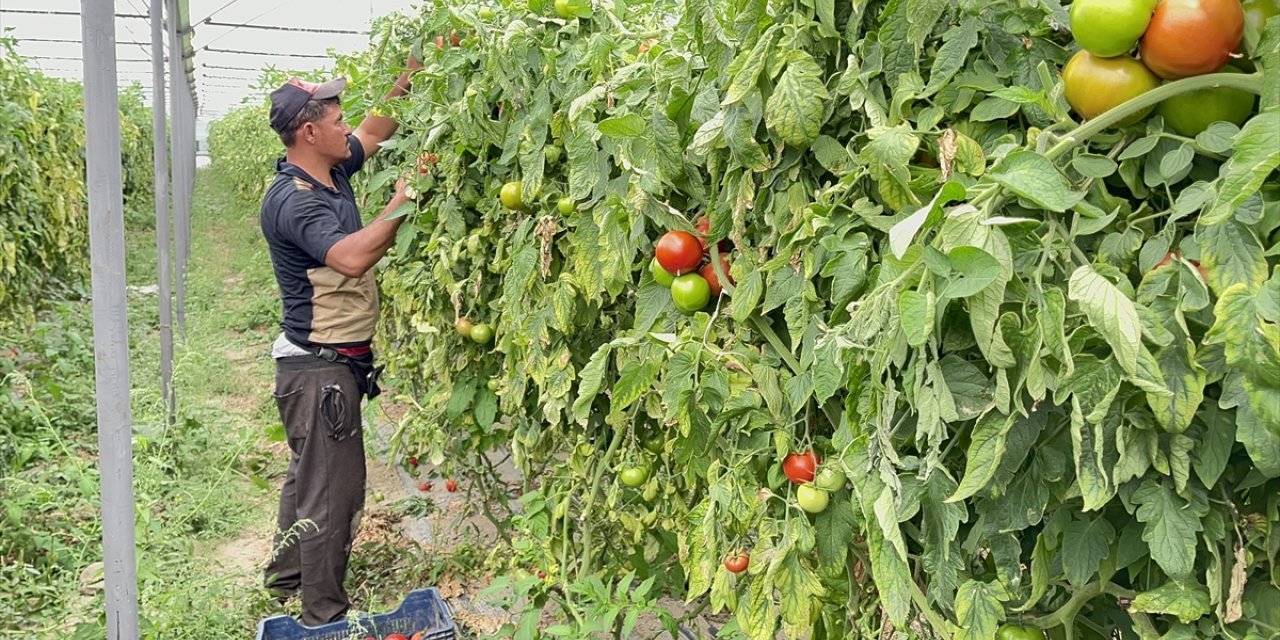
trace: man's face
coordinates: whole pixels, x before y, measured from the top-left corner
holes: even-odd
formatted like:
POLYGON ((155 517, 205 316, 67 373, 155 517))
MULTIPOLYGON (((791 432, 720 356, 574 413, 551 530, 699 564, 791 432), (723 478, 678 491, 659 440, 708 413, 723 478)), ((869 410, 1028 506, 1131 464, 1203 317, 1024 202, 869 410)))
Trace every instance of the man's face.
POLYGON ((347 142, 347 136, 353 131, 344 119, 341 107, 337 105, 331 105, 319 119, 306 125, 312 129, 314 149, 318 154, 330 160, 336 164, 350 158, 351 152, 347 142))

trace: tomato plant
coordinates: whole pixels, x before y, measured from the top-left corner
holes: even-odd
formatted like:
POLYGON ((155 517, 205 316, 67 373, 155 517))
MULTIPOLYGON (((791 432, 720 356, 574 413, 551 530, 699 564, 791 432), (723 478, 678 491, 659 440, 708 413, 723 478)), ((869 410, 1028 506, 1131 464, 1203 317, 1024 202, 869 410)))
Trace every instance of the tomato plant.
MULTIPOLYGON (((1065 98, 1075 112, 1085 119, 1095 118, 1123 103, 1157 87, 1160 81, 1144 64, 1130 57, 1103 58, 1082 50, 1073 56, 1062 71, 1065 98)), ((1118 124, 1131 124, 1139 120, 1151 110, 1147 109, 1134 114, 1118 124)))
MULTIPOLYGON (((1072 121, 1062 93, 1082 104, 1075 73, 1057 74, 1075 49, 1061 2, 888 0, 824 3, 721 1, 597 3, 591 15, 565 21, 525 3, 496 6, 492 22, 477 21, 468 6, 430 7, 374 31, 388 46, 339 64, 372 79, 371 65, 395 68, 397 36, 464 29, 477 44, 431 57, 408 99, 389 106, 405 116, 395 144, 363 171, 371 208, 427 148, 441 155, 379 276, 384 303, 379 350, 412 406, 400 422, 399 445, 428 456, 489 501, 522 566, 558 567, 515 595, 565 599, 548 609, 567 635, 590 636, 595 613, 639 611, 660 594, 730 614, 735 633, 748 638, 949 637, 991 637, 1005 620, 1075 637, 1101 628, 1134 638, 1267 634, 1255 616, 1278 597, 1268 534, 1280 504, 1280 419, 1270 401, 1280 390, 1275 308, 1280 196, 1273 184, 1274 100, 1266 97, 1240 126, 1214 125, 1191 141, 1142 114, 1163 99, 1216 85, 1262 94, 1278 71, 1250 50, 1239 66, 1259 72, 1191 77, 1117 99, 1129 85, 1085 90, 1084 125, 1072 121), (654 246, 666 232, 692 230, 704 215, 709 237, 733 242, 733 296, 685 313, 651 271, 654 246), (792 487, 780 461, 811 448, 848 475, 842 488, 792 487), (572 197, 576 211, 512 211, 491 197, 468 205, 464 193, 490 194, 518 179, 528 193, 572 197), (483 461, 494 450, 508 451, 528 482, 515 510, 483 461), (447 328, 459 316, 488 319, 504 329, 484 351, 447 328), (769 570, 732 575, 721 564, 746 541, 769 570), (639 488, 620 475, 647 460, 639 488), (662 455, 645 449, 647 435, 662 433, 662 455), (473 234, 485 239, 478 254, 461 246, 473 234), (1175 247, 1185 260, 1154 268, 1175 247)), ((346 98, 354 110, 378 100, 387 86, 369 86, 346 98)), ((515 614, 534 629, 543 610, 537 604, 515 614)), ((694 240, 684 270, 701 266, 703 246, 694 240)))
POLYGON ((1069 15, 1072 35, 1081 48, 1098 57, 1113 57, 1130 53, 1146 30, 1158 0, 1076 0, 1071 3, 1069 15))
POLYGON ((1157 5, 1141 42, 1140 53, 1143 63, 1161 78, 1174 79, 1214 72, 1222 68, 1240 43, 1244 27, 1244 12, 1239 0, 1163 0, 1157 5))

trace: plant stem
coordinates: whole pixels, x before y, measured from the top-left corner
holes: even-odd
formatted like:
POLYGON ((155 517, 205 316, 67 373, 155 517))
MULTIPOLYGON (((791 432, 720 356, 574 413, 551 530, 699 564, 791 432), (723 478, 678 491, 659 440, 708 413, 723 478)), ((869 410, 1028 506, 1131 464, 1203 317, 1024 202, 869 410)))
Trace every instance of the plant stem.
POLYGON ((590 573, 593 560, 593 550, 592 540, 593 528, 590 516, 595 505, 601 479, 605 471, 622 442, 624 430, 613 428, 614 433, 608 449, 600 459, 593 478, 591 487, 585 503, 585 508, 582 514, 583 530, 583 549, 582 564, 579 568, 579 574, 584 575, 590 573))
POLYGON ((1066 134, 1060 142, 1043 155, 1053 160, 1100 132, 1143 110, 1151 107, 1168 98, 1202 89, 1223 87, 1236 89, 1261 96, 1263 90, 1261 74, 1214 73, 1174 81, 1142 94, 1115 107, 1066 134))

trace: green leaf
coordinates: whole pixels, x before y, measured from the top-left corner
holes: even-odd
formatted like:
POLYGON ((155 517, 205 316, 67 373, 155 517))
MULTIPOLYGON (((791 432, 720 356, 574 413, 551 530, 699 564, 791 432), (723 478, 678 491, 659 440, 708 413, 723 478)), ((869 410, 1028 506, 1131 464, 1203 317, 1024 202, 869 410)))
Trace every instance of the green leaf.
POLYGON ((1211 226, 1199 225, 1194 236, 1202 248, 1201 266, 1208 272, 1208 281, 1214 292, 1222 295, 1231 285, 1242 284, 1255 288, 1267 279, 1267 265, 1262 244, 1249 226, 1233 219, 1211 226))
POLYGON ((1091 325, 1101 334, 1111 347, 1118 363, 1130 375, 1136 374, 1138 353, 1140 342, 1140 324, 1134 303, 1109 281, 1088 265, 1078 267, 1069 280, 1068 297, 1079 304, 1084 311, 1091 325))
POLYGON ((960 586, 956 596, 956 615, 958 628, 952 640, 990 640, 994 638, 998 625, 1005 620, 1004 603, 1009 597, 1006 589, 998 583, 988 583, 968 580, 960 586))
POLYGON ((1237 424, 1232 420, 1233 414, 1222 410, 1210 403, 1206 403, 1199 411, 1198 416, 1205 427, 1199 440, 1201 444, 1192 451, 1193 469, 1204 486, 1211 487, 1216 485, 1227 465, 1236 437, 1237 424))
POLYGON ((941 219, 942 213, 942 206, 950 202, 963 199, 966 195, 966 190, 960 183, 953 181, 948 181, 935 195, 931 201, 906 218, 895 224, 889 231, 889 243, 895 257, 902 259, 918 232, 930 222, 941 219))
POLYGON ((786 69, 769 99, 765 109, 766 126, 788 144, 801 147, 807 146, 817 138, 823 123, 823 117, 830 95, 822 81, 822 71, 809 54, 792 54, 786 69))
POLYGON ((930 71, 928 83, 922 93, 921 98, 927 98, 943 88, 963 66, 970 51, 977 45, 981 21, 975 16, 966 15, 957 27, 947 30, 943 37, 944 43, 937 51, 930 71))
POLYGON ((986 98, 972 110, 971 119, 977 122, 988 122, 1007 119, 1017 114, 1021 107, 1018 103, 998 97, 991 96, 986 98))
POLYGON ((1066 528, 1063 543, 1062 561, 1065 575, 1070 583, 1077 587, 1085 586, 1097 572, 1101 561, 1107 557, 1115 540, 1115 529, 1105 517, 1098 516, 1091 518, 1083 517, 1072 521, 1066 528))
POLYGON ((1066 211, 1083 199, 1084 194, 1073 189, 1066 179, 1050 160, 1034 152, 1025 150, 1016 150, 1008 155, 998 166, 999 170, 988 174, 990 178, 1019 196, 1049 210, 1060 213, 1066 211))
POLYGON ((1076 471, 1076 482, 1080 490, 1084 512, 1102 509, 1115 493, 1115 488, 1111 482, 1109 472, 1111 467, 1107 462, 1106 435, 1099 423, 1087 422, 1082 414, 1081 403, 1079 396, 1073 396, 1071 400, 1072 405, 1071 422, 1071 435, 1073 454, 1076 471))
POLYGON ((1081 154, 1072 159, 1071 166, 1082 175, 1089 178, 1102 179, 1114 174, 1118 169, 1118 164, 1109 157, 1095 154, 1081 154))
POLYGON ((999 262, 991 255, 977 247, 961 246, 951 250, 948 255, 952 267, 961 277, 951 279, 940 295, 947 298, 963 298, 971 296, 983 290, 1000 276, 1002 268, 999 262))
POLYGON ((920 144, 920 140, 907 124, 891 128, 874 128, 866 132, 870 139, 859 154, 862 161, 867 167, 876 183, 881 196, 891 208, 898 210, 919 202, 910 188, 911 175, 908 167, 920 144))
MULTIPOLYGON (((733 318, 739 322, 746 322, 757 309, 764 290, 763 274, 758 270, 752 270, 745 280, 737 284, 730 306, 730 311, 733 318)), ((666 298, 670 299, 669 292, 666 298)))
POLYGON ((1280 137, 1280 109, 1271 108, 1248 121, 1234 140, 1232 147, 1235 151, 1223 169, 1222 183, 1218 190, 1218 197, 1212 209, 1200 218, 1200 225, 1211 226, 1228 220, 1240 204, 1257 192, 1269 174, 1280 165, 1280 145, 1275 144, 1280 137))
POLYGON ((1194 342, 1184 338, 1176 339, 1171 346, 1161 349, 1157 355, 1157 363, 1170 395, 1148 393, 1148 401, 1157 420, 1166 432, 1181 433, 1187 429, 1204 398, 1204 388, 1207 380, 1205 370, 1195 363, 1193 357, 1194 342))
POLYGON ((1196 143, 1205 150, 1215 153, 1224 154, 1231 150, 1235 137, 1239 134, 1240 128, 1229 122, 1218 121, 1210 124, 1208 128, 1196 136, 1196 143))
POLYGON ((772 47, 778 30, 778 26, 773 26, 764 32, 749 51, 742 52, 732 64, 729 71, 731 76, 722 105, 729 105, 740 101, 755 88, 759 74, 765 67, 769 60, 772 47))
POLYGON ((899 297, 898 305, 901 324, 908 344, 913 347, 919 348, 925 344, 932 330, 934 313, 934 299, 932 293, 922 294, 913 290, 904 290, 899 297))
POLYGON ((634 404, 644 393, 652 388, 659 372, 658 362, 650 359, 638 360, 633 360, 625 366, 612 390, 610 399, 611 413, 619 413, 634 404))
POLYGON ((1005 452, 1006 438, 1015 421, 1015 415, 1006 416, 995 411, 991 411, 980 418, 974 426, 967 454, 965 474, 956 491, 946 501, 955 502, 969 498, 985 487, 996 472, 1005 452))
POLYGON ((836 340, 831 337, 822 341, 814 352, 814 359, 810 368, 813 374, 815 400, 820 404, 824 403, 838 391, 844 385, 844 364, 841 358, 841 350, 836 340))
POLYGON ((635 113, 629 113, 624 115, 605 119, 598 123, 597 128, 603 134, 615 138, 636 138, 646 134, 646 124, 644 118, 635 113))
POLYGON ((1280 436, 1280 404, 1275 399, 1280 396, 1280 325, 1266 320, 1265 314, 1274 313, 1275 298, 1280 298, 1280 269, 1276 274, 1254 293, 1251 288, 1243 284, 1233 285, 1222 294, 1214 309, 1216 321, 1205 338, 1206 345, 1223 344, 1226 364, 1240 373, 1252 407, 1264 426, 1280 436))
POLYGON ((856 526, 856 519, 851 504, 834 493, 829 508, 816 516, 814 522, 816 533, 816 547, 820 564, 824 567, 844 567, 848 554, 848 542, 853 536, 856 526))
POLYGON ((1165 573, 1175 578, 1189 577, 1194 568, 1197 535, 1202 529, 1201 521, 1186 500, 1175 494, 1168 485, 1149 478, 1135 492, 1132 499, 1138 506, 1136 516, 1139 521, 1145 523, 1142 538, 1149 546, 1152 557, 1165 573))
POLYGON ((612 350, 612 343, 605 343, 597 349, 579 375, 579 385, 578 394, 572 406, 572 410, 574 417, 579 423, 584 424, 589 416, 591 404, 602 387, 606 370, 612 350))
POLYGON ((754 171, 765 171, 769 166, 769 160, 764 150, 754 137, 755 124, 746 105, 742 104, 736 104, 724 107, 724 123, 723 136, 731 151, 735 160, 744 166, 754 171))
POLYGON ((1262 476, 1268 478, 1280 478, 1280 435, 1268 429, 1262 422, 1253 408, 1253 403, 1245 403, 1237 407, 1235 417, 1237 429, 1236 438, 1245 448, 1254 464, 1255 471, 1262 476))
POLYGON ((568 158, 569 170, 569 195, 576 200, 585 200, 589 198, 602 177, 596 143, 588 129, 592 128, 590 124, 574 126, 565 137, 565 146, 568 158))
POLYGON ((1143 613, 1175 615, 1185 625, 1211 613, 1210 595, 1208 590, 1202 585, 1192 582, 1169 581, 1153 590, 1142 592, 1135 596, 1130 605, 1130 610, 1143 613))

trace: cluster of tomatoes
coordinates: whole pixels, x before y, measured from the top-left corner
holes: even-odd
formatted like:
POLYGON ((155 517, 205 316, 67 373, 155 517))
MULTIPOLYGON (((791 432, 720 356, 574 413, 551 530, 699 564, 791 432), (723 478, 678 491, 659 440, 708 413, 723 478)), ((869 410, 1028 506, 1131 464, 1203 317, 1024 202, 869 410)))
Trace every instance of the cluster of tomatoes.
MULTIPOLYGON (((698 235, 682 230, 669 231, 660 238, 656 246, 655 255, 649 266, 651 275, 658 284, 669 289, 675 306, 683 313, 693 313, 706 307, 711 298, 721 295, 723 288, 710 257, 710 248, 706 240, 709 230, 709 221, 704 217, 698 220, 695 226, 698 235)), ((729 274, 730 264, 727 253, 728 243, 723 240, 718 244, 720 267, 731 286, 735 283, 729 274)))
MULTIPOLYGON (((416 455, 410 455, 405 460, 405 466, 413 476, 419 475, 419 467, 420 461, 416 455)), ((418 489, 422 492, 427 492, 431 491, 434 485, 431 481, 423 480, 418 483, 418 489)), ((453 479, 447 479, 445 483, 446 490, 451 493, 457 491, 458 487, 458 483, 453 479)))
MULTIPOLYGON (((425 637, 425 632, 421 631, 418 631, 409 636, 399 633, 392 633, 385 636, 382 640, 423 640, 425 637)), ((378 640, 378 638, 374 636, 366 636, 363 640, 378 640)))
MULTIPOLYGON (((845 488, 847 478, 844 473, 833 464, 822 465, 819 455, 811 449, 807 451, 791 453, 784 458, 781 466, 784 476, 793 484, 798 485, 796 489, 796 501, 799 507, 807 513, 816 514, 821 513, 828 508, 830 501, 830 494, 845 488)), ((749 555, 743 551, 737 550, 726 556, 723 561, 723 565, 728 572, 736 574, 745 571, 749 566, 749 555)), ((766 499, 773 494, 767 488, 760 491, 760 499, 766 499)))
MULTIPOLYGON (((1071 32, 1082 49, 1070 59, 1062 71, 1065 98, 1075 112, 1088 120, 1159 86, 1161 80, 1173 80, 1217 72, 1241 72, 1227 63, 1240 45, 1248 11, 1254 21, 1280 12, 1280 0, 1118 0, 1076 0, 1070 7, 1071 32), (1136 46, 1138 58, 1131 55, 1136 46)), ((1225 121, 1240 125, 1252 113, 1254 96, 1236 89, 1212 88, 1174 96, 1161 102, 1157 112, 1172 130, 1190 138, 1205 130, 1212 122, 1225 121)), ((1150 113, 1150 109, 1127 118, 1120 124, 1133 124, 1150 113)))

